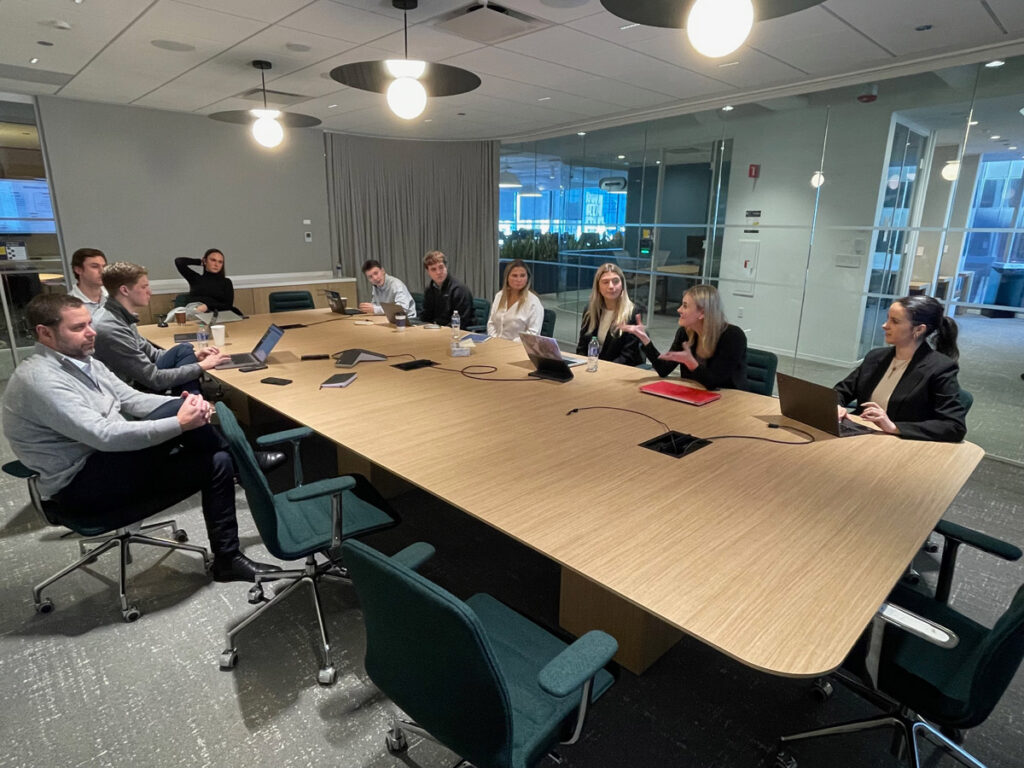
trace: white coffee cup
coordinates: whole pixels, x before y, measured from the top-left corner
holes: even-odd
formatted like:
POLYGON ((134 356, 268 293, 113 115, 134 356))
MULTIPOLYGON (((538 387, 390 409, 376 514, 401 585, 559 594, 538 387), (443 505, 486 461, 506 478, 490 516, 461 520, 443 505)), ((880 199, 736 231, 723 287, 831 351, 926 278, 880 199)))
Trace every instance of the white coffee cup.
POLYGON ((211 326, 213 345, 219 348, 224 346, 226 334, 225 327, 223 324, 217 324, 211 326))
POLYGON ((395 325, 398 331, 403 331, 407 326, 407 316, 404 314, 395 314, 395 325))

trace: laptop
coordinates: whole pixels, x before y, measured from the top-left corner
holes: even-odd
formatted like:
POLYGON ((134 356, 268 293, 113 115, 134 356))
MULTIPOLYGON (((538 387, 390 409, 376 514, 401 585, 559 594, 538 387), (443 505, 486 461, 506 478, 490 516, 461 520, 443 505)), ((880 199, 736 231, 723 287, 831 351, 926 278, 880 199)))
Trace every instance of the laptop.
POLYGON ((347 306, 347 297, 342 296, 339 292, 333 290, 327 289, 325 295, 328 301, 331 311, 338 314, 351 315, 362 314, 358 309, 349 309, 347 306))
POLYGON ((662 380, 644 385, 639 388, 642 393, 658 396, 698 406, 721 399, 721 395, 717 392, 713 392, 692 387, 674 382, 662 380))
POLYGON ((781 373, 777 373, 778 390, 781 412, 785 416, 832 435, 842 437, 868 434, 879 430, 859 424, 848 418, 838 420, 836 394, 832 388, 781 373))
POLYGON ((399 314, 403 314, 407 316, 407 325, 423 325, 422 321, 408 316, 408 310, 396 303, 388 302, 384 302, 380 305, 391 325, 396 325, 395 317, 399 314))
POLYGON ((195 315, 197 319, 202 321, 205 325, 221 324, 241 321, 246 318, 230 309, 228 310, 215 310, 211 312, 196 312, 195 315))
POLYGON ((529 358, 536 370, 528 374, 534 377, 562 382, 568 381, 574 378, 570 365, 562 356, 557 341, 552 338, 526 333, 520 333, 520 339, 529 358))
POLYGON ((271 324, 250 353, 244 353, 232 354, 229 360, 224 361, 216 366, 216 370, 233 369, 253 365, 265 365, 273 348, 280 341, 285 331, 275 324, 271 324))

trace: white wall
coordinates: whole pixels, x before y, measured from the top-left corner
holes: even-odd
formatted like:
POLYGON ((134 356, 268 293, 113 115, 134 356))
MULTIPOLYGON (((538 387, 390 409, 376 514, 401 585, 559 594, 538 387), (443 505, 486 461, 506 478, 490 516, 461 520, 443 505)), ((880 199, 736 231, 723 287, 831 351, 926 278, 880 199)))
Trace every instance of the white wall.
POLYGON ((283 146, 272 152, 257 147, 244 126, 216 122, 204 116, 39 96, 38 109, 40 127, 50 165, 50 179, 68 258, 79 246, 103 249, 109 260, 128 260, 147 266, 153 279, 178 277, 173 265, 174 256, 200 256, 209 247, 224 249, 229 276, 326 271, 332 269, 326 201, 326 174, 322 133, 316 129, 288 130, 283 146), (304 243, 303 232, 312 231, 312 243, 304 243))

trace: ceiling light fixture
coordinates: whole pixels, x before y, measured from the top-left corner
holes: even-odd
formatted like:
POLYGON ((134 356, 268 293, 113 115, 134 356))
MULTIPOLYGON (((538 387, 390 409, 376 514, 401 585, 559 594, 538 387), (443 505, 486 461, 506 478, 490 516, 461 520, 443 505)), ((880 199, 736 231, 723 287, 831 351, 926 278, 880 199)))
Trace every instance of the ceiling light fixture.
POLYGON ((1008 150, 1016 150, 1019 148, 1015 145, 1010 145, 1012 146, 1008 146, 1008 150))
POLYGON ((29 63, 34 65, 38 63, 40 58, 36 57, 32 57, 29 63))
MULTIPOLYGON (((580 137, 584 137, 588 134, 584 131, 578 131, 576 135, 580 137)), ((1022 113, 1024 113, 1024 110, 1022 110, 1022 113)))
POLYGON ((997 59, 986 63, 984 66, 991 69, 1002 67, 1005 63, 1005 61, 997 59))
POLYGON ((1001 138, 1001 135, 997 134, 995 134, 990 137, 991 140, 997 140, 1001 138))
POLYGON ((480 78, 467 70, 452 66, 408 58, 408 29, 407 12, 418 8, 418 0, 392 0, 392 6, 403 12, 404 59, 365 61, 342 65, 331 70, 329 76, 342 84, 363 90, 385 94, 389 108, 399 117, 406 120, 414 119, 423 113, 428 98, 455 95, 472 91, 481 84, 480 78))
POLYGON ((267 148, 275 148, 282 142, 284 135, 283 126, 295 128, 316 126, 322 122, 317 118, 302 114, 285 112, 268 108, 265 78, 265 71, 272 69, 272 63, 264 60, 253 60, 250 65, 261 72, 261 91, 263 103, 263 109, 234 110, 213 113, 208 116, 217 121, 248 125, 255 140, 261 145, 267 148))
POLYGON ((819 171, 814 172, 810 180, 810 185, 816 189, 821 187, 825 182, 825 177, 823 172, 819 171))
POLYGON ((518 176, 509 170, 507 164, 505 164, 500 173, 499 180, 499 188, 508 189, 518 189, 523 187, 522 183, 518 176))
POLYGON ((958 176, 960 167, 960 162, 957 160, 948 160, 940 172, 941 177, 945 180, 951 182, 956 180, 958 176))
POLYGON ((734 110, 734 106, 730 105, 726 105, 721 108, 723 112, 730 112, 734 110))

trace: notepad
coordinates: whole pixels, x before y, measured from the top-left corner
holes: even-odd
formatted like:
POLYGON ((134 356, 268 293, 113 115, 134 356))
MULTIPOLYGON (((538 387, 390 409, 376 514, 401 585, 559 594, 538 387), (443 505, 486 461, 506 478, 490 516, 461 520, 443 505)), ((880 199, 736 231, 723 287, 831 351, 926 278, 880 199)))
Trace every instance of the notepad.
POLYGON ((332 375, 320 385, 320 389, 327 388, 341 388, 346 387, 354 381, 357 377, 357 373, 353 372, 351 373, 341 373, 332 375))
POLYGON ((644 393, 667 398, 694 405, 700 406, 717 400, 721 398, 720 393, 698 389, 681 384, 667 381, 660 381, 640 386, 640 391, 644 393))

